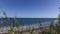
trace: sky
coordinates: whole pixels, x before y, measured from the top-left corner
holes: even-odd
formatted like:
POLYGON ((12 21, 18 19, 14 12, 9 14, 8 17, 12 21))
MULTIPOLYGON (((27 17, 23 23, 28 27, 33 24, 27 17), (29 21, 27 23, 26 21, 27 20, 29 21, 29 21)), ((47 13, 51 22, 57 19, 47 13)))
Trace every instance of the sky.
POLYGON ((3 9, 7 14, 7 16, 11 18, 12 17, 17 16, 19 18, 57 18, 59 13, 59 11, 58 7, 60 7, 60 0, 0 0, 0 17, 4 17, 3 13, 3 9))

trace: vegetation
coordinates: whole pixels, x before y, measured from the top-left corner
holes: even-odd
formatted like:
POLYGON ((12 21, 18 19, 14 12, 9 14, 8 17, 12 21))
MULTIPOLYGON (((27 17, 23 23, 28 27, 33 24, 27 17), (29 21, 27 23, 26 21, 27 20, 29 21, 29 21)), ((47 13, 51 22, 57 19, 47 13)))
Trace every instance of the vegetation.
POLYGON ((30 34, 34 34, 34 29, 32 28, 31 27, 30 34))
MULTIPOLYGON (((58 19, 58 23, 56 23, 56 26, 52 20, 50 24, 48 27, 48 29, 42 26, 42 24, 40 20, 38 20, 39 28, 40 29, 35 29, 31 28, 33 29, 30 28, 30 30, 28 30, 30 34, 34 34, 34 33, 38 32, 38 34, 60 34, 60 15, 59 13, 58 19), (35 31, 37 32, 34 32, 35 31)), ((22 31, 19 31, 18 29, 17 33, 16 32, 15 30, 14 32, 14 27, 17 27, 18 28, 18 26, 22 26, 22 22, 21 20, 18 24, 16 19, 17 17, 15 15, 13 24, 10 23, 10 20, 4 10, 3 13, 6 19, 6 26, 9 26, 10 28, 10 30, 8 30, 8 34, 17 34, 22 34, 24 32, 22 28, 22 31)), ((0 20, 0 29, 2 25, 1 17, 0 20)), ((28 27, 25 28, 28 29, 28 27)))
POLYGON ((52 21, 49 27, 49 32, 52 34, 53 34, 54 27, 53 23, 55 22, 52 21))

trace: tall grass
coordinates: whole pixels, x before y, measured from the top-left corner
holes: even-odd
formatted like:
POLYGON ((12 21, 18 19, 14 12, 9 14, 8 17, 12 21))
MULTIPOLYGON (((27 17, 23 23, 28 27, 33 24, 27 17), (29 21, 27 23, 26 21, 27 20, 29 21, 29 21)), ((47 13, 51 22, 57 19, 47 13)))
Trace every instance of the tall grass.
MULTIPOLYGON (((45 28, 41 27, 42 25, 41 21, 38 20, 38 24, 40 25, 39 30, 41 31, 38 31, 38 34, 60 34, 60 14, 58 17, 58 22, 55 27, 53 20, 52 22, 51 20, 51 24, 49 26, 48 31, 44 30, 44 31, 42 30, 45 28)), ((17 25, 17 19, 16 21, 17 16, 14 17, 14 23, 12 24, 11 25, 10 20, 5 11, 3 11, 3 13, 6 19, 6 22, 7 26, 10 26, 10 30, 8 30, 8 34, 15 34, 14 27, 15 27, 19 28, 17 27, 23 24, 21 23, 23 22, 19 22, 17 25), (20 25, 18 25, 18 24, 19 24, 20 25)), ((34 29, 30 29, 30 34, 34 34, 34 29)), ((0 28, 2 25, 2 21, 0 19, 0 28)), ((20 34, 20 31, 18 30, 17 34, 20 34)), ((23 33, 23 32, 22 31, 22 33, 23 33)))

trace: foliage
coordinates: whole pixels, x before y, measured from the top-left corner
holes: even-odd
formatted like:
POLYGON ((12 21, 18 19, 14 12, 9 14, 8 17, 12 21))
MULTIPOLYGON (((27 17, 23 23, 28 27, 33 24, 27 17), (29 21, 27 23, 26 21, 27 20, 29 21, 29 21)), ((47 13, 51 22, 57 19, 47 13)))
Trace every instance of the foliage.
POLYGON ((0 19, 0 28, 2 25, 2 21, 0 19))
MULTIPOLYGON (((47 31, 43 31, 44 28, 42 27, 42 24, 40 20, 37 21, 39 25, 40 30, 41 29, 41 32, 38 32, 40 34, 43 33, 43 34, 46 34, 47 33, 47 34, 54 34, 55 32, 54 31, 56 31, 57 32, 57 34, 60 34, 60 13, 58 17, 58 22, 56 26, 54 25, 54 22, 52 20, 49 26, 49 28, 48 29, 49 31, 47 32, 47 31), (54 30, 54 26, 55 26, 56 29, 54 30), (43 32, 42 31, 43 31, 43 32)), ((6 24, 7 24, 7 26, 10 26, 10 30, 8 30, 8 34, 13 34, 15 33, 13 29, 14 29, 14 27, 17 27, 18 28, 18 26, 21 26, 22 25, 22 21, 21 21, 17 23, 17 19, 16 18, 17 18, 17 16, 14 17, 14 23, 12 24, 10 23, 10 19, 8 17, 5 11, 3 11, 3 13, 6 19, 6 24)), ((30 34, 34 34, 34 29, 30 29, 30 34)), ((2 26, 2 21, 0 20, 0 28, 2 26)), ((28 27, 25 28, 28 29, 28 27)), ((19 31, 18 34, 19 34, 19 31)))
POLYGON ((58 21, 57 30, 56 29, 57 33, 58 34, 60 34, 60 13, 58 17, 58 21))
POLYGON ((9 31, 8 29, 8 34, 14 34, 14 31, 12 26, 9 31))
POLYGON ((30 34, 34 34, 34 29, 31 28, 30 33, 30 34))

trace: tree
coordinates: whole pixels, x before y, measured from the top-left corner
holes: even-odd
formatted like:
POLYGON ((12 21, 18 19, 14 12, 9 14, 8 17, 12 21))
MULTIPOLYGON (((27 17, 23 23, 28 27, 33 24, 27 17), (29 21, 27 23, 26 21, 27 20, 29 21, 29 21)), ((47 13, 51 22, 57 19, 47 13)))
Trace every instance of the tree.
POLYGON ((58 19, 58 23, 57 30, 57 34, 60 34, 60 15, 59 13, 58 19))

